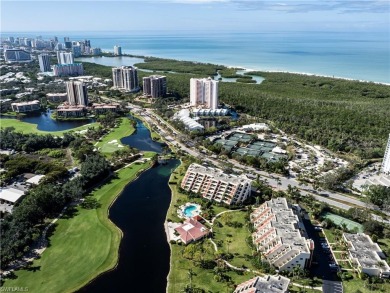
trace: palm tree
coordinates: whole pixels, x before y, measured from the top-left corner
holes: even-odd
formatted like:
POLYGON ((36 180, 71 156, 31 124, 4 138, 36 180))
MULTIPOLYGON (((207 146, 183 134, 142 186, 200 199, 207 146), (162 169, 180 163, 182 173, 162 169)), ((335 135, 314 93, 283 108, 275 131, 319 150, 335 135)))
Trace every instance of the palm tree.
POLYGON ((190 288, 192 291, 192 278, 194 274, 192 270, 192 269, 191 267, 188 271, 188 276, 190 283, 190 288))

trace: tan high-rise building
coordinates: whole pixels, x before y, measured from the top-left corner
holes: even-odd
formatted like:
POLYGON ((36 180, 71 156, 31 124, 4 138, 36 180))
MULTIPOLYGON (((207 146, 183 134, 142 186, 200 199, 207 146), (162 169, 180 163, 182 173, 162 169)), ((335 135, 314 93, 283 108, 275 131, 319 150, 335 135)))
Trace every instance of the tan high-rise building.
POLYGON ((120 67, 112 68, 113 78, 113 84, 114 88, 123 90, 131 92, 135 92, 139 90, 137 68, 130 66, 124 66, 120 67))
POLYGON ((80 81, 68 81, 70 82, 66 82, 66 87, 68 100, 68 104, 72 106, 87 106, 88 104, 88 97, 86 85, 82 82, 80 81))
POLYGON ((212 80, 214 79, 208 78, 199 79, 195 78, 191 78, 190 83, 190 106, 202 106, 205 108, 214 109, 218 109, 218 81, 212 80))
POLYGON ((150 96, 153 98, 164 97, 166 94, 167 85, 166 78, 165 76, 155 75, 151 75, 153 76, 145 77, 143 79, 143 91, 144 95, 150 96))

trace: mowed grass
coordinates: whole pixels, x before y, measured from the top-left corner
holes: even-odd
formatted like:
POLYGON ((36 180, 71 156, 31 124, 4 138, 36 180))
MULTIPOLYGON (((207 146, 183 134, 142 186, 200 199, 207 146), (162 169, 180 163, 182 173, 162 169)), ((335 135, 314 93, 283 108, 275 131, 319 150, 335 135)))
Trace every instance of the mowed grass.
POLYGON ((64 133, 72 131, 79 131, 84 130, 90 127, 95 127, 99 124, 96 122, 88 124, 78 127, 66 130, 60 131, 42 131, 37 129, 37 124, 34 124, 21 121, 14 119, 1 118, 0 121, 0 128, 14 127, 17 132, 29 133, 42 134, 51 134, 57 136, 62 136, 64 133))
POLYGON ((222 245, 218 247, 219 251, 227 253, 227 252, 232 253, 234 257, 229 262, 233 265, 237 267, 247 266, 251 269, 255 269, 252 265, 249 259, 253 252, 247 243, 246 239, 251 236, 245 217, 247 213, 246 211, 233 211, 222 214, 215 220, 222 224, 222 227, 218 227, 214 221, 213 229, 214 235, 213 239, 215 243, 219 243, 222 245), (241 228, 228 227, 227 222, 237 222, 243 225, 241 228))
POLYGON ((385 293, 390 292, 390 285, 387 281, 387 283, 377 284, 369 284, 367 280, 366 281, 362 280, 357 277, 354 277, 354 278, 348 281, 343 281, 343 283, 344 293, 354 293, 358 292, 365 293, 385 293))
MULTIPOLYGON (((204 289, 207 292, 233 292, 235 287, 236 286, 230 286, 225 282, 217 282, 214 277, 214 273, 213 269, 204 269, 197 266, 193 260, 186 259, 182 255, 182 250, 186 247, 175 244, 171 245, 171 270, 168 279, 168 293, 177 293, 182 292, 186 285, 190 284, 189 274, 190 268, 194 274, 192 277, 192 283, 195 287, 204 289)), ((225 273, 230 276, 235 285, 237 285, 255 276, 253 273, 244 272, 244 273, 234 271, 230 271, 225 273)), ((203 242, 203 247, 207 252, 203 254, 203 258, 213 259, 214 257, 212 243, 206 238, 203 242)))
POLYGON ((109 133, 103 137, 102 141, 98 142, 97 146, 102 153, 111 153, 116 152, 114 151, 124 148, 117 145, 121 145, 120 139, 127 136, 131 135, 135 130, 135 129, 130 120, 130 119, 123 117, 118 127, 115 128, 109 133), (108 143, 114 141, 112 140, 117 140, 117 143, 108 143))
POLYGON ((151 162, 141 164, 134 164, 116 173, 118 176, 90 194, 101 204, 100 208, 87 210, 77 206, 75 215, 69 218, 63 217, 58 221, 54 233, 50 238, 50 246, 43 253, 40 259, 34 261, 30 268, 21 270, 16 272, 17 279, 6 280, 3 286, 8 287, 27 287, 30 292, 73 292, 85 285, 98 275, 112 268, 116 265, 118 257, 118 251, 122 233, 108 218, 108 209, 112 202, 128 183, 136 178, 138 172, 150 166, 151 162))

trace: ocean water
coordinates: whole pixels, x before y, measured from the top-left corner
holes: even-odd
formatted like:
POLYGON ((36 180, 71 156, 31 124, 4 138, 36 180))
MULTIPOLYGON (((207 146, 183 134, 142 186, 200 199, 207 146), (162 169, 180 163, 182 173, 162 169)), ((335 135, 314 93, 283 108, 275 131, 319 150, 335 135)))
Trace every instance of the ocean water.
MULTIPOLYGON (((58 36, 61 41, 65 35, 74 40, 90 39, 92 47, 100 47, 105 51, 113 51, 113 45, 120 45, 124 53, 147 56, 152 56, 213 63, 246 68, 256 70, 297 72, 379 82, 390 83, 390 33, 358 32, 343 33, 337 32, 234 32, 194 32, 190 31, 168 32, 137 32, 101 32, 69 33, 64 32, 54 33, 38 33, 45 38, 58 36)), ((9 35, 18 36, 37 36, 37 33, 3 33, 3 38, 9 35)))

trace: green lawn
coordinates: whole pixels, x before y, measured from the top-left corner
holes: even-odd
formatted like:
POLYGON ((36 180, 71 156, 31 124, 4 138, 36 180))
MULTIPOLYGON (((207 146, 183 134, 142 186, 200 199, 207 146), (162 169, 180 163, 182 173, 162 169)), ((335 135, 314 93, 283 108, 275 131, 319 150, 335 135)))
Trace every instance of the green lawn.
POLYGON ((234 211, 232 212, 224 213, 215 220, 219 222, 224 226, 218 227, 214 223, 213 229, 214 235, 213 239, 216 244, 220 243, 223 245, 217 248, 221 251, 232 253, 235 257, 229 261, 232 265, 239 267, 243 265, 247 266, 251 269, 255 269, 251 264, 249 258, 253 252, 246 242, 246 238, 252 236, 248 229, 246 225, 247 221, 246 222, 245 218, 247 211, 234 211), (244 225, 240 228, 229 227, 226 223, 230 221, 231 222, 238 222, 244 225))
POLYGON ((368 284, 368 281, 364 281, 358 278, 355 277, 351 280, 347 281, 343 281, 344 293, 358 293, 356 292, 365 293, 378 293, 382 292, 383 293, 390 292, 390 285, 389 283, 379 284, 368 284))
POLYGON ((37 125, 35 124, 25 122, 15 119, 0 118, 0 128, 13 127, 15 128, 15 130, 20 132, 27 133, 46 134, 59 135, 59 136, 66 132, 74 131, 78 131, 87 129, 89 127, 95 127, 99 124, 95 122, 78 127, 66 130, 60 131, 42 131, 37 129, 37 125))
MULTIPOLYGON (((236 286, 228 286, 226 282, 217 282, 214 278, 214 274, 213 269, 204 269, 197 266, 193 260, 186 259, 182 255, 182 250, 186 247, 175 244, 171 245, 171 270, 168 279, 169 283, 167 293, 178 293, 182 291, 186 285, 190 283, 188 273, 191 268, 193 272, 192 283, 196 287, 204 289, 207 292, 233 292, 235 287, 236 286)), ((251 273, 238 273, 234 271, 230 271, 225 274, 230 276, 234 284, 237 285, 254 277, 255 275, 251 273)), ((213 253, 213 248, 209 240, 204 239, 202 246, 207 251, 203 254, 203 258, 212 259, 214 258, 213 253)))
POLYGON ((97 275, 114 267, 117 262, 119 245, 122 233, 108 218, 108 208, 116 197, 129 182, 133 180, 138 172, 150 166, 150 162, 139 165, 135 164, 118 172, 118 178, 112 180, 92 193, 101 205, 98 209, 84 209, 77 207, 75 216, 68 218, 63 216, 59 221, 54 233, 50 238, 50 245, 43 253, 40 259, 34 261, 30 269, 21 270, 16 272, 17 279, 5 280, 4 287, 28 287, 29 292, 73 292, 82 287, 97 275))
POLYGON ((335 243, 337 242, 335 238, 335 236, 334 236, 332 231, 328 229, 324 229, 324 227, 322 230, 324 234, 325 234, 327 239, 329 243, 335 243))
POLYGON ((130 119, 126 118, 122 118, 121 121, 120 125, 117 127, 112 129, 111 132, 104 136, 102 140, 98 142, 97 147, 99 147, 101 152, 104 153, 111 153, 119 149, 123 149, 118 145, 122 145, 120 141, 121 138, 131 135, 135 130, 135 129, 130 120, 130 119), (115 140, 118 142, 110 143, 108 142, 112 142, 115 140))

